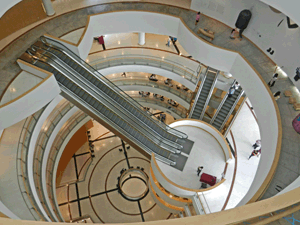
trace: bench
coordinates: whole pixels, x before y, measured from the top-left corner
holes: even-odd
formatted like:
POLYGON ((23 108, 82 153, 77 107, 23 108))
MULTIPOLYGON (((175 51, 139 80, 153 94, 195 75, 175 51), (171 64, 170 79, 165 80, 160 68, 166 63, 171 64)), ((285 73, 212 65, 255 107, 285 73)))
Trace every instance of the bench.
POLYGON ((199 34, 200 33, 210 38, 211 42, 214 38, 214 32, 207 29, 208 28, 201 29, 203 28, 199 28, 197 32, 199 34))

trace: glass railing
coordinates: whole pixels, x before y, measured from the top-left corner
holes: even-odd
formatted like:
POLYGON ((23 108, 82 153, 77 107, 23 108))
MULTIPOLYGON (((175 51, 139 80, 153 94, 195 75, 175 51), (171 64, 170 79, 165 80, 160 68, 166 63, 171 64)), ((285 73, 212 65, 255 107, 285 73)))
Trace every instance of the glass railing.
POLYGON ((41 220, 46 221, 46 220, 39 208, 33 195, 32 190, 29 183, 28 172, 28 155, 29 145, 32 135, 34 129, 36 124, 45 108, 44 107, 31 116, 27 117, 25 121, 20 135, 17 154, 17 168, 18 182, 19 186, 23 199, 31 214, 35 218, 36 222, 41 220))
MULTIPOLYGON (((74 127, 80 123, 89 116, 84 113, 83 111, 79 110, 74 114, 68 120, 63 126, 58 133, 52 144, 50 152, 48 158, 46 169, 46 176, 47 190, 50 201, 53 208, 56 208, 56 211, 60 211, 57 203, 56 194, 56 183, 54 183, 56 180, 56 176, 54 179, 53 175, 55 164, 56 161, 60 159, 57 158, 59 152, 61 149, 63 143, 74 127)), ((85 178, 86 174, 86 172, 92 161, 92 159, 88 161, 87 160, 85 169, 81 172, 83 177, 85 178)), ((60 217, 63 221, 63 219, 60 213, 60 217)))
MULTIPOLYGON (((144 111, 141 109, 142 107, 139 103, 135 101, 128 95, 117 86, 113 84, 113 83, 100 73, 99 73, 97 69, 88 64, 72 51, 62 44, 57 41, 42 36, 40 39, 43 43, 47 44, 47 46, 51 45, 52 48, 62 52, 75 60, 84 66, 93 74, 97 77, 101 79, 105 84, 111 87, 111 88, 119 93, 129 101, 138 110, 142 113, 150 115, 152 117, 153 115, 148 111, 144 111), (55 46, 52 45, 52 43, 55 43, 55 46)), ((156 123, 156 124, 164 129, 170 130, 173 132, 169 132, 183 138, 187 138, 187 135, 177 130, 170 127, 159 120, 155 118, 154 119, 156 123)), ((200 68, 199 72, 200 70, 201 72, 201 66, 198 62, 198 68, 200 68)))
MULTIPOLYGON (((89 64, 93 66, 95 69, 100 70, 105 68, 123 65, 135 65, 150 66, 160 68, 174 73, 188 80, 194 84, 196 84, 198 80, 197 66, 199 66, 199 63, 194 62, 194 68, 187 67, 178 60, 174 61, 166 58, 158 57, 153 55, 139 54, 125 54, 123 55, 119 53, 119 55, 104 58, 100 58, 90 61, 89 64)), ((117 54, 117 52, 119 51, 115 50, 117 54)), ((181 56, 176 56, 179 57, 181 56)))
POLYGON ((157 105, 162 107, 165 108, 167 113, 168 113, 168 111, 174 112, 176 114, 180 117, 182 118, 186 118, 187 113, 187 109, 180 105, 179 105, 176 107, 173 106, 168 103, 166 98, 164 101, 162 101, 152 96, 144 97, 140 96, 142 95, 134 94, 130 94, 131 97, 142 104, 145 103, 147 103, 157 105))
MULTIPOLYGON (((72 109, 74 105, 69 102, 63 99, 55 108, 45 121, 42 127, 36 142, 34 156, 33 170, 34 180, 38 195, 43 206, 46 212, 51 215, 51 211, 49 207, 51 207, 47 202, 46 197, 48 195, 43 187, 42 174, 42 167, 45 150, 53 131, 56 126, 67 112, 72 109)), ((56 207, 52 207, 54 212, 59 221, 64 221, 60 217, 56 207)), ((51 217, 52 221, 57 221, 52 215, 51 217)), ((52 206, 56 204, 51 203, 52 206)))
POLYGON ((147 78, 143 79, 139 77, 136 79, 134 76, 133 79, 121 78, 116 78, 110 79, 114 84, 119 86, 132 85, 147 86, 149 87, 161 89, 171 93, 179 97, 189 103, 191 102, 193 93, 190 91, 188 91, 178 90, 175 86, 171 87, 169 85, 165 85, 163 81, 156 81, 158 82, 151 81, 147 78))

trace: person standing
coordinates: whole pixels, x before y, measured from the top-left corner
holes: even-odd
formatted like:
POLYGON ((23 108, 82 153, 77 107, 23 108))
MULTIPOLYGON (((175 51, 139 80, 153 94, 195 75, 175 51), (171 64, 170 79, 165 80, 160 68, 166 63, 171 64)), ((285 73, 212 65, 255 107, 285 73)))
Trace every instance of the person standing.
POLYGON ((168 38, 166 46, 170 47, 171 37, 170 35, 169 38, 168 38))
POLYGON ((248 161, 251 157, 256 155, 258 157, 261 153, 261 148, 258 150, 253 150, 251 154, 248 159, 248 161))
POLYGON ((235 89, 236 91, 239 87, 241 85, 237 82, 234 82, 236 83, 232 86, 230 88, 228 92, 228 97, 233 97, 231 96, 235 93, 235 89))
POLYGON ((258 148, 261 148, 261 140, 257 139, 259 140, 255 140, 257 141, 251 146, 255 149, 258 148))
POLYGON ((282 92, 278 91, 274 93, 273 94, 276 101, 281 97, 281 93, 282 92))
POLYGON ((100 36, 99 38, 98 36, 98 40, 99 44, 101 44, 103 48, 103 50, 106 50, 104 42, 104 36, 100 36))
POLYGON ((273 74, 273 75, 272 79, 268 82, 268 86, 271 87, 273 87, 275 83, 278 78, 278 73, 277 73, 273 74))
POLYGON ((200 17, 200 12, 198 12, 196 16, 196 20, 195 24, 196 26, 199 21, 200 17))
POLYGON ((199 176, 203 168, 203 166, 199 166, 197 169, 197 176, 199 176))

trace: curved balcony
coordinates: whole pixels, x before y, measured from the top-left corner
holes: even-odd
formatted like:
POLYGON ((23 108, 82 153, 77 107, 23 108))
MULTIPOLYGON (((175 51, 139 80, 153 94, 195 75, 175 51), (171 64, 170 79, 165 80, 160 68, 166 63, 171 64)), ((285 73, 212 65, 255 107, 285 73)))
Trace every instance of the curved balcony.
MULTIPOLYGON (((260 211, 261 207, 260 209, 257 205, 254 206, 257 208, 253 209, 255 208, 252 208, 254 213, 255 209, 256 211, 260 211)), ((278 199, 274 200, 274 202, 271 202, 274 204, 275 201, 275 203, 279 204, 281 203, 276 200, 278 199)), ((291 202, 289 203, 292 204, 292 199, 290 198, 286 199, 291 202)), ((292 193, 296 195, 298 194, 300 194, 296 192, 292 193)), ((219 215, 223 218, 222 219, 227 218, 225 217, 226 216, 222 217, 222 215, 219 215)), ((284 215, 282 214, 278 214, 278 216, 282 216, 284 215)), ((266 211, 261 211, 261 213, 263 213, 266 211)), ((222 221, 220 220, 219 222, 224 222, 224 220, 222 221)), ((18 222, 15 222, 16 225, 18 222)), ((276 208, 279 209, 279 207, 276 208)), ((247 209, 249 209, 248 207, 247 209)), ((271 212, 270 210, 269 212, 271 212)), ((257 215, 256 213, 255 215, 257 215)), ((288 215, 287 213, 286 215, 288 215)), ((241 216, 243 216, 242 214, 241 216)), ((281 217, 277 217, 279 218, 281 217)), ((217 222, 216 220, 215 222, 217 222)), ((254 214, 253 215, 254 217, 254 214)))

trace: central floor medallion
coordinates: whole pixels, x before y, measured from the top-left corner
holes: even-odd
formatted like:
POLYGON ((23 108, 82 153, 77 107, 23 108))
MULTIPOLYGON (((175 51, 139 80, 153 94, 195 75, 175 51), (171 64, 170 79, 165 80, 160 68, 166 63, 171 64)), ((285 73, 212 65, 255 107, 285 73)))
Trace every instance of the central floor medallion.
POLYGON ((141 200, 146 197, 149 191, 148 186, 148 179, 149 179, 147 175, 143 170, 143 168, 131 168, 126 170, 124 169, 120 172, 122 176, 118 177, 118 182, 117 186, 119 190, 119 193, 126 199, 130 201, 137 201, 141 200))

